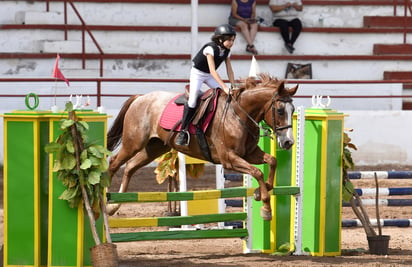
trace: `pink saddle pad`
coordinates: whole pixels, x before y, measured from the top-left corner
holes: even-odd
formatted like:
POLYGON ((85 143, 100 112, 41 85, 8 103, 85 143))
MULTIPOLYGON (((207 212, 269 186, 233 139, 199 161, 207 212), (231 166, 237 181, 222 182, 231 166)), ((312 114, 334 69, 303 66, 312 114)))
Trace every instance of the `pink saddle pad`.
MULTIPOLYGON (((175 126, 178 121, 182 119, 183 113, 184 105, 177 105, 175 102, 176 99, 182 95, 180 94, 175 97, 169 101, 167 105, 163 111, 159 123, 161 127, 167 130, 171 130, 175 126)), ((213 103, 213 109, 206 117, 202 126, 203 133, 204 131, 205 133, 215 113, 217 102, 217 96, 213 103)), ((189 127, 189 133, 194 134, 196 129, 191 123, 189 127)), ((175 128, 176 131, 180 131, 181 123, 175 128)))

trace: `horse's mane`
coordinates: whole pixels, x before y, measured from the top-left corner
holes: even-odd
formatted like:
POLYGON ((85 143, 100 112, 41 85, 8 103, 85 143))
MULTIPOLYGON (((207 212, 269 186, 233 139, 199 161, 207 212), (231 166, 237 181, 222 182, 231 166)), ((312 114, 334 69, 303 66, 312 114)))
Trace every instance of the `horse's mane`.
POLYGON ((240 81, 239 88, 235 93, 235 97, 239 96, 243 91, 248 90, 259 88, 268 88, 266 87, 272 88, 277 86, 282 81, 278 79, 278 78, 270 76, 269 74, 265 73, 260 73, 257 78, 255 77, 248 77, 240 81))

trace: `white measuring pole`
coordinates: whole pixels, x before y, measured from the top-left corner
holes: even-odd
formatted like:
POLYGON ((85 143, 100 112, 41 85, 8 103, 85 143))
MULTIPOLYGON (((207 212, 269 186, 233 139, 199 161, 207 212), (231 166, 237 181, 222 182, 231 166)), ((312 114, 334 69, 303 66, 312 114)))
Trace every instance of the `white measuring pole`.
POLYGON ((304 161, 304 140, 305 110, 302 106, 297 108, 297 125, 296 144, 296 184, 300 189, 300 193, 295 196, 296 201, 295 206, 295 219, 294 230, 295 250, 294 255, 305 255, 302 249, 302 223, 303 199, 303 195, 304 161))
MULTIPOLYGON (((178 152, 179 170, 179 191, 182 192, 186 192, 187 190, 186 171, 186 161, 185 154, 178 152)), ((188 216, 188 212, 187 201, 180 201, 180 206, 181 216, 188 216)))
POLYGON ((198 48, 197 48, 198 28, 198 0, 191 0, 191 58, 193 58, 194 57, 196 53, 198 48))

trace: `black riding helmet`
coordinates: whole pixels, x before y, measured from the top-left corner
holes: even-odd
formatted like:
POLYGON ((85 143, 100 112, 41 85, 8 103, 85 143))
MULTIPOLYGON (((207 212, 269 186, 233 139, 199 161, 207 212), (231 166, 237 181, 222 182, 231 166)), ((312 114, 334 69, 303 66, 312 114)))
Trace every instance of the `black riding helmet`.
POLYGON ((220 35, 221 36, 223 35, 236 36, 236 32, 234 28, 229 24, 224 24, 217 26, 215 30, 214 35, 216 36, 220 35))
POLYGON ((216 27, 214 34, 211 39, 220 46, 223 47, 223 42, 228 39, 232 37, 232 36, 236 36, 236 32, 234 28, 231 25, 227 24, 223 24, 216 27))

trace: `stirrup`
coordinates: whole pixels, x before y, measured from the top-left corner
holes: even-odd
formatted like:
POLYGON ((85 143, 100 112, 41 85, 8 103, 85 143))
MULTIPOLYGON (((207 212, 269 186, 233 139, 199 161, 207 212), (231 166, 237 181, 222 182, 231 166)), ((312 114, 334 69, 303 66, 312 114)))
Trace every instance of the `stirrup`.
POLYGON ((181 130, 176 138, 175 143, 177 145, 184 146, 188 146, 190 142, 190 135, 188 131, 186 130, 181 130))

